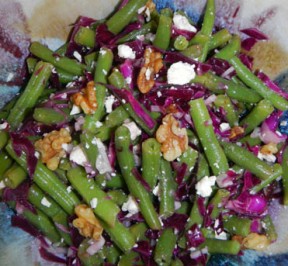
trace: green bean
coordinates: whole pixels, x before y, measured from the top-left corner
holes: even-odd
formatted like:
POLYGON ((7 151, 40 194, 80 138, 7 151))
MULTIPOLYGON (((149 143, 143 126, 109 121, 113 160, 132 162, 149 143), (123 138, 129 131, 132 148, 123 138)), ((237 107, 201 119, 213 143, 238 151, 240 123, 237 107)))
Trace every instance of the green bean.
POLYGON ((241 246, 239 242, 235 240, 228 240, 210 239, 206 239, 204 243, 199 246, 202 247, 207 247, 210 254, 225 254, 236 255, 240 252, 241 246))
POLYGON ((242 102, 252 103, 256 103, 259 102, 262 98, 258 93, 240 84, 236 84, 235 82, 219 77, 209 72, 206 73, 200 76, 196 76, 194 80, 190 81, 194 83, 199 83, 201 84, 211 91, 216 94, 222 94, 226 93, 230 98, 238 100, 242 102))
POLYGON ((105 125, 110 128, 117 127, 115 126, 120 126, 125 120, 129 118, 129 114, 128 113, 124 108, 124 107, 120 105, 116 108, 110 113, 106 116, 105 121, 105 125))
POLYGON ((209 164, 208 163, 204 155, 200 153, 199 152, 198 162, 198 166, 196 175, 197 179, 197 181, 198 181, 205 176, 209 176, 210 174, 209 164))
POLYGON ((123 176, 129 190, 132 195, 137 199, 139 199, 139 207, 142 214, 149 227, 153 229, 160 229, 161 225, 157 214, 155 210, 149 194, 148 192, 137 179, 132 172, 135 168, 133 155, 130 149, 130 135, 129 130, 126 126, 121 126, 116 129, 115 134, 116 156, 123 176))
POLYGON ((212 199, 210 200, 209 205, 213 205, 213 209, 211 214, 211 218, 216 219, 219 215, 221 212, 223 208, 223 202, 224 200, 229 198, 230 194, 230 192, 224 189, 218 189, 212 199))
POLYGON ((96 129, 97 131, 97 124, 96 122, 100 120, 103 116, 105 113, 105 108, 104 106, 106 94, 106 87, 103 85, 97 83, 102 83, 106 84, 107 82, 107 76, 111 68, 113 61, 113 54, 111 50, 107 48, 101 48, 101 49, 98 56, 96 68, 94 75, 94 79, 95 83, 97 104, 98 104, 97 109, 94 114, 86 116, 83 128, 84 131, 88 131, 94 134, 96 129))
POLYGON ((88 132, 83 132, 80 137, 81 142, 81 146, 83 149, 92 168, 96 168, 95 164, 99 153, 96 141, 97 141, 96 137, 92 133, 88 132))
POLYGON ((177 36, 173 42, 173 45, 176 50, 180 51, 184 50, 188 47, 189 43, 187 39, 182 35, 178 35, 180 36, 177 36))
POLYGON ((179 259, 173 259, 171 263, 171 266, 184 266, 183 262, 179 259))
POLYGON ((73 74, 69 73, 68 72, 63 70, 59 68, 56 71, 58 75, 59 81, 60 83, 65 84, 66 84, 73 81, 75 78, 75 76, 73 74))
MULTIPOLYGON (((283 190, 284 195, 283 196, 283 204, 287 206, 288 204, 288 147, 286 147, 283 152, 282 166, 283 172, 282 178, 283 186, 284 189, 283 190)), ((1 153, 0 155, 1 157, 1 153)))
POLYGON ((206 4, 206 8, 205 9, 203 21, 201 29, 201 33, 205 35, 210 36, 212 33, 214 27, 215 15, 215 4, 214 0, 207 0, 206 4))
POLYGON ((259 184, 254 186, 250 191, 253 194, 257 193, 269 185, 278 178, 282 175, 282 168, 280 164, 274 164, 273 168, 273 172, 268 178, 264 180, 259 184))
POLYGON ((251 137, 251 135, 248 135, 238 140, 239 142, 247 144, 250 146, 254 146, 262 144, 261 143, 261 139, 258 137, 251 137))
POLYGON ((194 149, 189 146, 183 153, 179 158, 179 162, 184 163, 187 165, 187 169, 186 173, 184 177, 184 180, 187 180, 192 172, 196 164, 198 157, 198 152, 194 149))
MULTIPOLYGON (((189 230, 189 229, 193 224, 197 224, 201 225, 203 222, 203 217, 200 212, 198 203, 197 202, 199 197, 197 196, 196 196, 190 213, 189 218, 186 225, 186 229, 189 230)), ((207 200, 204 201, 206 201, 205 205, 207 202, 207 200)))
POLYGON ((117 263, 121 254, 121 252, 118 248, 113 245, 107 246, 106 244, 103 248, 103 252, 105 257, 106 257, 106 262, 111 264, 113 265, 117 265, 117 263))
POLYGON ((106 179, 105 175, 100 175, 100 174, 96 176, 95 180, 98 185, 99 186, 103 188, 114 189, 120 189, 125 188, 125 182, 120 174, 115 174, 117 173, 111 175, 111 177, 107 178, 106 179))
POLYGON ((170 265, 172 258, 173 252, 176 242, 177 239, 173 229, 171 228, 167 228, 162 231, 162 232, 157 242, 154 253, 154 258, 155 262, 159 265, 170 265))
POLYGON ((0 113, 0 119, 7 120, 7 118, 9 114, 11 109, 12 109, 19 97, 17 93, 12 99, 5 104, 3 108, 1 108, 0 113))
POLYGON ((124 202, 126 202, 128 198, 124 191, 122 190, 111 190, 107 191, 107 196, 119 206, 122 206, 124 202))
POLYGON ((160 150, 161 146, 158 141, 154 138, 150 138, 142 142, 142 176, 147 183, 148 183, 151 188, 155 187, 158 180, 159 175, 160 171, 160 164, 161 152, 160 150))
POLYGON ((19 185, 25 181, 27 177, 27 173, 25 172, 23 168, 16 163, 14 163, 4 174, 4 182, 6 186, 11 188, 14 189, 18 187, 19 185))
POLYGON ((204 149, 204 152, 208 160, 210 166, 214 175, 218 175, 226 172, 229 168, 227 160, 225 155, 215 135, 211 119, 206 106, 205 105, 204 101, 201 97, 200 99, 193 100, 189 102, 190 108, 190 113, 197 133, 201 143, 204 149))
POLYGON ((118 39, 116 43, 118 44, 127 43, 127 42, 135 40, 138 37, 142 35, 145 35, 149 33, 155 32, 157 28, 157 26, 154 20, 151 20, 151 21, 142 25, 140 29, 137 29, 132 31, 126 35, 119 39, 118 39))
POLYGON ((170 9, 166 8, 167 9, 162 9, 160 13, 159 21, 157 29, 153 43, 153 45, 159 48, 165 50, 169 48, 171 36, 172 18, 172 13, 170 9))
POLYGON ((269 165, 255 156, 252 152, 249 151, 244 148, 240 147, 236 144, 225 142, 221 142, 221 144, 227 157, 233 162, 243 168, 249 171, 256 176, 263 180, 267 180, 268 179, 276 173, 279 171, 275 171, 275 167, 269 165))
POLYGON ((95 44, 95 31, 87 27, 83 27, 81 26, 76 33, 74 37, 74 40, 77 44, 91 48, 93 48, 95 44))
POLYGON ((176 213, 183 214, 189 214, 189 213, 191 210, 191 204, 186 201, 181 201, 180 204, 181 204, 179 208, 175 210, 176 213))
POLYGON ((84 70, 85 70, 85 65, 84 65, 80 63, 75 60, 56 54, 48 48, 38 42, 33 42, 30 47, 30 52, 34 55, 42 60, 52 64, 53 65, 57 68, 59 68, 77 76, 78 76, 82 75, 84 70))
POLYGON ((115 226, 111 227, 105 223, 106 222, 101 221, 101 225, 108 234, 117 247, 125 253, 131 250, 135 244, 135 241, 134 237, 127 227, 125 227, 122 223, 117 220, 116 220, 114 225, 115 226))
POLYGON ((244 134, 246 135, 250 133, 266 119, 274 110, 273 106, 269 100, 263 99, 253 108, 251 112, 240 121, 240 125, 244 127, 244 134))
POLYGON ((197 60, 200 58, 203 53, 203 47, 199 44, 195 44, 191 45, 185 49, 180 52, 187 57, 197 60))
POLYGON ((228 217, 224 217, 223 222, 223 226, 225 230, 227 230, 230 234, 235 235, 239 235, 245 237, 250 233, 251 223, 252 225, 252 220, 248 218, 243 218, 236 216, 232 216, 234 215, 228 217))
POLYGON ((38 99, 41 95, 43 91, 46 86, 52 71, 53 66, 49 63, 39 62, 36 66, 34 71, 25 89, 11 110, 7 118, 7 121, 12 129, 16 129, 24 119, 27 114, 35 105, 38 99))
POLYGON ((69 230, 68 219, 68 215, 62 209, 52 198, 47 195, 44 194, 44 193, 37 185, 33 184, 29 189, 28 195, 28 199, 30 203, 31 203, 38 209, 47 215, 54 223, 58 232, 60 235, 68 245, 72 244, 71 236, 70 235, 67 231, 69 230), (60 229, 59 225, 64 227, 65 229, 66 230, 60 229))
MULTIPOLYGON (((76 194, 72 192, 69 193, 66 186, 62 183, 52 171, 47 168, 39 161, 38 162, 34 173, 33 180, 38 186, 55 200, 68 214, 72 215, 74 212, 74 207, 79 204, 79 200, 76 194)), ((27 171, 27 166, 26 157, 23 153, 19 158, 15 153, 12 147, 12 143, 10 141, 6 147, 7 151, 12 158, 27 171)))
MULTIPOLYGON (((205 61, 209 50, 209 46, 210 36, 205 34, 204 34, 200 31, 191 39, 189 43, 191 45, 187 49, 182 52, 184 55, 193 52, 192 46, 193 48, 194 46, 196 50, 194 50, 196 58, 194 56, 194 59, 196 59, 200 61, 200 62, 204 62, 205 61), (197 52, 198 54, 200 55, 196 56, 197 52)), ((192 57, 192 53, 191 55, 188 57, 192 57)))
POLYGON ((118 263, 118 266, 126 266, 130 265, 137 266, 143 265, 142 261, 138 253, 134 251, 130 251, 122 256, 121 257, 118 263))
POLYGON ((122 30, 125 26, 129 24, 129 23, 137 13, 139 8, 140 8, 146 4, 147 0, 130 0, 124 7, 120 9, 106 21, 106 25, 107 25, 109 31, 115 34, 117 34, 122 31, 122 30))
POLYGON ((24 218, 28 220, 29 222, 30 223, 42 232, 48 239, 54 243, 59 243, 61 240, 60 236, 57 231, 54 225, 53 224, 45 214, 39 210, 38 209, 36 214, 35 214, 30 211, 26 209, 25 209, 22 214, 24 218))
POLYGON ((0 150, 2 150, 5 146, 7 143, 9 139, 9 135, 7 131, 3 130, 0 130, 0 150))
POLYGON ((122 74, 117 68, 114 68, 111 73, 109 77, 108 78, 109 83, 118 88, 124 88, 128 89, 128 87, 123 75, 122 74))
POLYGON ((143 240, 147 239, 146 238, 145 234, 148 228, 146 224, 147 223, 142 222, 138 222, 140 223, 137 223, 133 225, 129 228, 130 232, 132 233, 134 237, 136 242, 143 240))
POLYGON ((3 177, 4 173, 9 169, 13 162, 13 161, 9 155, 4 151, 6 150, 1 150, 0 153, 0 178, 3 177))
POLYGON ((273 223, 273 221, 270 215, 268 214, 262 219, 261 224, 262 224, 266 234, 268 238, 271 242, 275 242, 277 240, 278 236, 277 232, 273 223))
POLYGON ((215 106, 216 106, 219 108, 223 108, 223 109, 225 112, 225 117, 227 120, 230 126, 231 127, 235 127, 233 126, 238 125, 238 115, 237 115, 234 107, 233 104, 230 99, 227 95, 218 95, 215 101, 214 102, 215 106))
MULTIPOLYGON (((38 122, 42 123, 46 125, 51 125, 59 123, 64 122, 66 117, 65 116, 64 114, 57 111, 51 108, 39 107, 34 109, 33 118, 38 122)), ((62 110, 63 112, 63 109, 62 110)))
POLYGON ((93 52, 91 53, 90 53, 84 56, 84 61, 86 65, 86 68, 88 72, 93 72, 95 71, 96 61, 96 60, 98 56, 98 52, 93 52))
POLYGON ((117 214, 118 214, 120 210, 118 206, 108 197, 106 193, 97 186, 93 179, 89 179, 87 178, 85 170, 79 167, 75 167, 70 169, 67 173, 67 177, 71 184, 78 192, 84 199, 89 205, 94 200, 98 201, 97 202, 96 207, 92 207, 95 214, 110 226, 113 227, 117 218, 117 214))
POLYGON ((239 53, 241 48, 241 41, 240 36, 236 35, 234 35, 231 39, 229 43, 217 53, 213 56, 216 58, 223 59, 223 60, 227 60, 231 58, 235 55, 239 53))
POLYGON ((81 262, 81 265, 88 266, 102 265, 104 262, 104 257, 101 250, 95 254, 94 255, 90 255, 87 251, 90 245, 89 241, 91 240, 89 239, 84 239, 80 245, 77 251, 77 255, 81 262))
POLYGON ((166 218, 172 215, 174 212, 175 205, 174 196, 176 184, 173 177, 170 162, 166 161, 165 159, 161 159, 160 163, 160 167, 159 188, 159 194, 160 208, 159 212, 161 216, 162 217, 166 218))
POLYGON ((228 30, 224 28, 218 31, 214 34, 211 37, 209 43, 209 50, 212 50, 218 47, 220 47, 226 43, 230 40, 232 36, 228 30))
POLYGON ((37 59, 32 57, 28 57, 26 60, 27 67, 29 75, 30 73, 31 75, 34 71, 36 65, 38 61, 37 59))
POLYGON ((258 93, 264 98, 268 100, 272 103, 274 107, 280 110, 287 110, 288 108, 288 101, 283 97, 279 95, 269 88, 257 77, 242 63, 240 59, 235 56, 233 56, 230 60, 229 58, 229 62, 234 68, 239 78, 249 87, 250 87, 258 93))
POLYGON ((66 54, 68 46, 68 43, 67 42, 63 44, 55 50, 55 53, 61 56, 64 56, 66 54))

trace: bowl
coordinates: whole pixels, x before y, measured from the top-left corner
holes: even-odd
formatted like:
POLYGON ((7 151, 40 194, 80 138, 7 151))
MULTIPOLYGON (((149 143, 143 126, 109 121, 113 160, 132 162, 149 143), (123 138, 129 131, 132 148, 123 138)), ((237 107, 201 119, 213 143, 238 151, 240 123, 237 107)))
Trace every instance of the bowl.
MULTIPOLYGON (((23 82, 23 74, 25 70, 24 60, 28 54, 29 42, 38 40, 47 45, 52 49, 59 47, 65 40, 71 29, 71 26, 78 16, 82 15, 99 19, 107 16, 118 2, 117 0, 108 0, 104 1, 96 0, 76 0, 72 3, 68 0, 40 0, 36 1, 28 0, 0 0, 0 55, 1 59, 0 66, 0 108, 19 91, 23 82)), ((226 27, 233 33, 239 33, 241 29, 246 28, 256 27, 269 36, 269 40, 264 43, 260 42, 253 47, 249 54, 255 58, 255 68, 263 70, 271 78, 288 91, 288 42, 286 25, 288 24, 288 8, 286 0, 255 0, 251 1, 243 0, 216 0, 216 8, 217 12, 216 25, 221 28, 226 27)), ((19 229, 11 227, 10 222, 12 211, 3 204, 0 204, 0 265, 16 266, 21 265, 55 265, 41 260, 37 250, 37 241, 19 229)), ((274 243, 264 252, 247 251, 241 256, 227 256, 219 255, 215 256, 209 261, 209 265, 288 265, 288 234, 285 226, 288 221, 288 211, 276 201, 271 203, 270 209, 279 237, 276 243, 274 243)), ((160 0, 154 1, 159 9, 170 6, 173 10, 184 9, 194 21, 199 21, 206 1, 202 0, 179 0, 171 1, 160 0)))

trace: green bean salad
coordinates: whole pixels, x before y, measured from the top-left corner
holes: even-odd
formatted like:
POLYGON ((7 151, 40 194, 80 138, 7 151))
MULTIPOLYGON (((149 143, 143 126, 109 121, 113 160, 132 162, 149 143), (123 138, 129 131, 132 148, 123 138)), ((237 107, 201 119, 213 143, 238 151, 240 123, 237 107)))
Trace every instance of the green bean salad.
POLYGON ((184 11, 167 9, 157 10, 152 0, 123 0, 108 18, 101 20, 79 16, 65 44, 53 51, 39 42, 32 42, 27 60, 28 77, 23 90, 0 111, 0 198, 15 211, 11 223, 38 238, 40 255, 46 260, 67 265, 205 265, 213 254, 241 255, 247 249, 261 251, 277 240, 277 233, 269 213, 269 205, 272 199, 288 205, 288 151, 287 147, 288 121, 288 94, 264 73, 253 68, 253 59, 247 53, 257 41, 266 42, 267 36, 254 28, 242 29, 240 35, 231 34, 228 30, 215 27, 215 4, 213 0, 207 0, 201 23, 194 23, 184 11))

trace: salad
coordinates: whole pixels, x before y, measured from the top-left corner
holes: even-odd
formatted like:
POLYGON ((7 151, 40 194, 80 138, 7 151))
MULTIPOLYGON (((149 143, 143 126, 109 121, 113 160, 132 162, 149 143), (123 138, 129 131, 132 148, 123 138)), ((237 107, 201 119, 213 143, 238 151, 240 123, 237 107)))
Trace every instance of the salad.
POLYGON ((0 198, 16 212, 10 222, 39 239, 39 252, 44 259, 61 264, 76 265, 206 265, 212 254, 241 255, 245 249, 264 250, 278 238, 268 211, 270 200, 275 199, 288 206, 288 150, 287 146, 288 122, 288 95, 263 72, 253 70, 253 59, 247 53, 257 41, 266 41, 268 37, 255 28, 241 29, 241 37, 215 27, 215 2, 208 0, 201 24, 196 24, 182 11, 173 11, 167 8, 157 11, 152 0, 123 0, 112 15, 102 21, 82 16, 76 21, 66 43, 54 52, 39 42, 31 43, 29 56, 26 61, 29 74, 25 88, 0 111, 0 198))

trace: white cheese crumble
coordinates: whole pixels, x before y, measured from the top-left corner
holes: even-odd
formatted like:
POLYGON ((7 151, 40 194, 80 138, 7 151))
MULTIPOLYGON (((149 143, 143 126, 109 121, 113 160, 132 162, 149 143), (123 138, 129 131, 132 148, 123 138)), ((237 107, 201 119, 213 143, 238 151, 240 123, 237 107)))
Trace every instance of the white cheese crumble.
POLYGON ((173 64, 172 64, 168 70, 167 75, 168 84, 172 84, 183 85, 188 83, 193 79, 195 78, 195 66, 185 62, 180 61, 173 64))
POLYGON ((102 47, 100 50, 100 54, 103 55, 104 55, 108 52, 104 49, 102 47))
POLYGON ((63 150, 67 152, 68 153, 70 153, 72 151, 73 147, 73 145, 71 144, 63 143, 62 146, 63 150))
POLYGON ((72 186, 68 186, 66 189, 67 192, 70 193, 71 193, 73 189, 72 186))
POLYGON ((81 113, 81 108, 78 106, 74 104, 73 104, 70 114, 71 115, 75 115, 81 113))
POLYGON ((137 126, 135 122, 131 121, 132 122, 124 122, 123 126, 127 127, 129 129, 130 135, 132 141, 136 139, 137 137, 141 135, 142 132, 141 131, 137 126))
POLYGON ((92 209, 95 209, 96 208, 98 203, 98 199, 96 198, 92 198, 91 202, 90 200, 90 205, 92 209))
POLYGON ((44 207, 45 206, 49 208, 51 205, 51 204, 47 199, 46 197, 43 197, 41 201, 41 203, 44 207))
POLYGON ((122 211, 126 211, 129 213, 125 216, 130 217, 139 212, 139 208, 137 203, 135 199, 130 195, 129 194, 127 202, 125 202, 122 206, 122 211))
POLYGON ((197 183, 195 187, 196 189, 196 193, 201 196, 204 197, 209 197, 211 195, 212 191, 212 186, 214 186, 216 181, 216 176, 209 176, 211 177, 205 176, 197 183))
POLYGON ((69 159, 79 165, 84 166, 88 163, 88 161, 87 157, 82 148, 80 145, 76 145, 78 146, 73 147, 72 151, 71 151, 69 159))
POLYGON ((80 63, 82 60, 82 56, 78 53, 80 52, 75 51, 74 50, 73 55, 80 63))
POLYGON ((96 128, 100 128, 103 124, 102 122, 98 121, 95 123, 96 128))
POLYGON ((215 235, 215 238, 221 240, 227 240, 228 238, 227 233, 223 231, 220 233, 218 235, 216 231, 215 235))
POLYGON ((100 139, 96 138, 95 137, 92 141, 92 143, 96 145, 98 149, 99 154, 98 155, 95 164, 96 169, 98 170, 100 174, 104 174, 110 172, 112 172, 112 168, 109 161, 108 156, 106 152, 106 148, 102 141, 100 139))
POLYGON ((176 13, 174 13, 173 19, 173 23, 176 28, 182 30, 184 30, 192 32, 196 32, 197 30, 194 26, 190 24, 188 19, 184 16, 176 13))
POLYGON ((155 196, 159 196, 159 185, 155 186, 152 192, 155 196))
POLYGON ((229 123, 221 123, 220 126, 220 131, 223 132, 228 130, 231 129, 229 123))
POLYGON ((181 208, 181 202, 179 201, 174 201, 174 209, 177 210, 181 208))
POLYGON ((104 101, 105 108, 107 113, 111 113, 113 109, 112 108, 115 101, 115 96, 113 95, 111 95, 105 98, 105 103, 104 101))
POLYGON ((3 130, 7 128, 8 127, 8 123, 6 122, 4 122, 0 124, 0 130, 3 130))
POLYGON ((0 189, 2 189, 6 187, 6 186, 3 180, 0 182, 0 189))
POLYGON ((273 154, 264 154, 260 152, 258 152, 257 156, 260 160, 264 160, 270 163, 274 163, 276 160, 277 159, 275 155, 273 154))
POLYGON ((135 51, 133 51, 131 47, 127 45, 123 44, 119 45, 118 46, 118 56, 122 58, 129 59, 134 59, 136 58, 136 54, 135 51))

